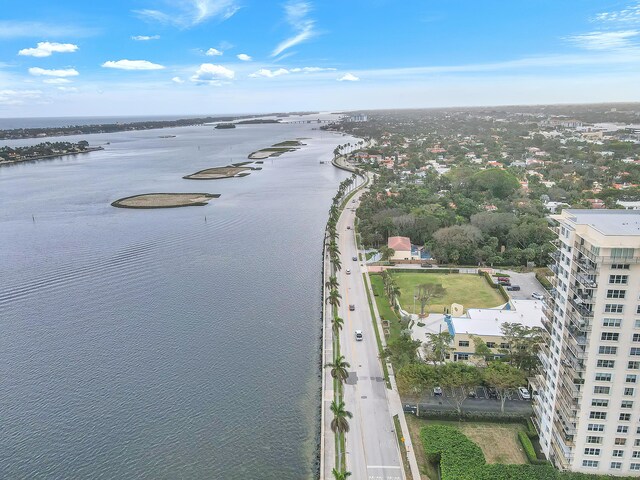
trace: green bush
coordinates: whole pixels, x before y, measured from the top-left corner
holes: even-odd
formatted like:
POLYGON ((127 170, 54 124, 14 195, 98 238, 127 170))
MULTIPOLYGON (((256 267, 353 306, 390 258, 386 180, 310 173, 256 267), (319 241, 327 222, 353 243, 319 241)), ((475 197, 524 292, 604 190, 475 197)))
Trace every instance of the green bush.
POLYGON ((476 422, 505 423, 519 423, 524 424, 527 419, 526 415, 514 413, 506 413, 481 411, 477 412, 471 412, 463 411, 461 415, 455 410, 442 411, 436 410, 420 409, 420 418, 427 418, 437 420, 450 420, 476 422))
POLYGON ((538 439, 539 436, 537 430, 536 430, 534 425, 530 418, 528 418, 526 422, 527 430, 527 434, 529 438, 533 440, 538 439))
POLYGON ((538 459, 535 449, 527 432, 520 431, 518 433, 518 437, 522 445, 528 460, 530 464, 539 465, 545 465, 549 463, 545 460, 538 459))
POLYGON ((547 277, 536 271, 535 276, 535 277, 538 281, 546 290, 550 290, 552 289, 552 285, 548 279, 547 278, 547 277))

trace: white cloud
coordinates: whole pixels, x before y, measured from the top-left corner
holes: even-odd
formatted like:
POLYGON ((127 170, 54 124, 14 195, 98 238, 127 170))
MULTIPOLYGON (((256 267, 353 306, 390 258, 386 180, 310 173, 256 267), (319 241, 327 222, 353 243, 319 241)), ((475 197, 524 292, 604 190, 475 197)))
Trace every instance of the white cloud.
POLYGON ((75 92, 79 90, 75 87, 67 87, 61 86, 56 88, 60 91, 67 92, 75 92))
POLYGON ((205 53, 205 55, 210 56, 219 56, 223 55, 223 52, 215 48, 209 48, 205 53))
POLYGON ((256 72, 249 75, 249 77, 256 78, 260 77, 271 78, 283 75, 290 74, 289 70, 282 68, 275 70, 261 69, 256 72))
POLYGON ((350 73, 346 73, 346 74, 342 76, 337 79, 339 81, 348 81, 353 82, 358 81, 361 79, 360 78, 350 73))
POLYGON ((566 37, 567 40, 582 48, 590 50, 608 50, 625 49, 636 45, 632 40, 640 34, 640 30, 623 30, 621 31, 598 31, 566 37))
POLYGON ((36 38, 41 37, 55 38, 66 37, 88 37, 96 34, 99 30, 95 29, 62 24, 49 24, 40 22, 8 20, 0 20, 0 38, 36 38))
POLYGON ((184 80, 178 76, 171 78, 172 82, 180 84, 184 83, 184 80))
POLYGON ((290 1, 285 7, 286 20, 296 33, 295 35, 279 43, 270 55, 274 57, 279 55, 286 50, 311 38, 318 34, 314 29, 315 22, 307 17, 311 10, 311 6, 308 2, 296 1, 290 1))
POLYGON ((107 61, 102 64, 102 67, 109 68, 127 70, 158 70, 166 68, 163 65, 157 64, 144 60, 132 60, 122 59, 124 60, 112 61, 107 61))
POLYGON ((147 36, 145 35, 139 35, 135 36, 132 36, 131 39, 135 41, 147 41, 160 39, 160 36, 158 35, 147 36))
POLYGON ((33 67, 28 69, 30 74, 36 76, 42 76, 65 77, 75 76, 80 75, 78 71, 72 68, 66 69, 44 69, 37 67, 33 67))
POLYGON ((246 54, 242 53, 237 55, 237 58, 242 61, 251 61, 252 59, 252 57, 246 54))
POLYGON ((151 9, 135 10, 134 13, 138 14, 142 18, 176 26, 182 28, 188 28, 214 18, 225 20, 234 15, 240 8, 236 0, 183 0, 179 2, 174 2, 176 9, 168 13, 158 10, 151 9))
POLYGON ((78 46, 70 43, 38 42, 36 48, 28 48, 19 50, 18 55, 38 57, 47 57, 52 55, 52 53, 70 53, 78 50, 78 46))
POLYGON ((312 73, 324 71, 333 71, 337 70, 334 68, 312 67, 305 67, 301 68, 294 68, 290 70, 293 73, 303 72, 304 73, 312 73))
POLYGON ((38 90, 17 90, 5 89, 0 91, 0 105, 19 105, 23 104, 25 100, 30 99, 36 99, 41 96, 42 92, 38 90))
POLYGON ((596 15, 595 20, 603 22, 607 22, 627 24, 635 24, 640 23, 640 2, 636 2, 635 4, 619 11, 603 12, 596 15))
POLYGON ((204 84, 221 85, 223 81, 233 80, 235 76, 235 72, 221 65, 217 65, 204 62, 190 79, 192 82, 204 84))
POLYGON ((72 82, 68 79, 64 78, 52 78, 50 79, 44 79, 42 83, 51 84, 57 85, 70 83, 72 82))

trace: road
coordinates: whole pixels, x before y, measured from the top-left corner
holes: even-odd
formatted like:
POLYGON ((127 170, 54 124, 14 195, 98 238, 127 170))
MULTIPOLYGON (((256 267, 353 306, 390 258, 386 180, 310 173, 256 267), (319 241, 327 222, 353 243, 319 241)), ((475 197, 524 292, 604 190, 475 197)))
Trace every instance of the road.
POLYGON ((353 228, 355 215, 353 210, 358 204, 360 193, 353 198, 357 201, 348 204, 338 222, 339 248, 341 253, 342 269, 338 275, 342 299, 338 314, 344 319, 344 327, 341 336, 341 351, 351 365, 349 378, 346 383, 344 393, 346 409, 354 414, 350 424, 350 430, 346 437, 346 456, 347 468, 352 474, 352 478, 365 480, 400 480, 404 478, 398 445, 385 384, 363 278, 364 264, 359 261, 353 261, 352 257, 358 257, 353 228), (355 341, 355 330, 362 330, 364 341, 355 341), (349 310, 350 303, 356 307, 354 311, 349 310))

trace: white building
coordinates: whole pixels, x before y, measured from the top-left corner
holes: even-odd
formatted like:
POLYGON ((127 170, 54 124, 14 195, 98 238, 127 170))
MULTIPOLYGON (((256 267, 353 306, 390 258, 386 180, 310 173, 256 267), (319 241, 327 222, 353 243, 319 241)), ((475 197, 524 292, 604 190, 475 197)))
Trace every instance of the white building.
POLYGON ((547 337, 541 350, 542 372, 530 381, 537 392, 534 404, 535 421, 543 451, 558 468, 588 473, 627 475, 640 474, 640 210, 582 210, 568 209, 550 218, 557 222, 554 258, 554 288, 545 308, 544 325, 547 337))

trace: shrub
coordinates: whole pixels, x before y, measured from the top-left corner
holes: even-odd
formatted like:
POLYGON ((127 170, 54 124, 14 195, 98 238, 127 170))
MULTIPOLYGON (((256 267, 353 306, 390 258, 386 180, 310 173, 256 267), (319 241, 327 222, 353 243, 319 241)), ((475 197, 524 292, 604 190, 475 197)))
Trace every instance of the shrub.
POLYGON ((552 285, 548 279, 547 278, 547 277, 536 271, 535 276, 535 277, 538 281, 546 290, 550 290, 552 289, 552 285))
POLYGON ((522 445, 528 460, 530 464, 539 465, 548 464, 547 460, 542 460, 538 459, 535 449, 527 432, 519 431, 518 433, 518 437, 522 445))
POLYGON ((537 430, 536 430, 534 425, 530 418, 528 418, 526 422, 527 430, 527 435, 528 435, 530 439, 535 440, 533 439, 538 439, 539 436, 537 430))

